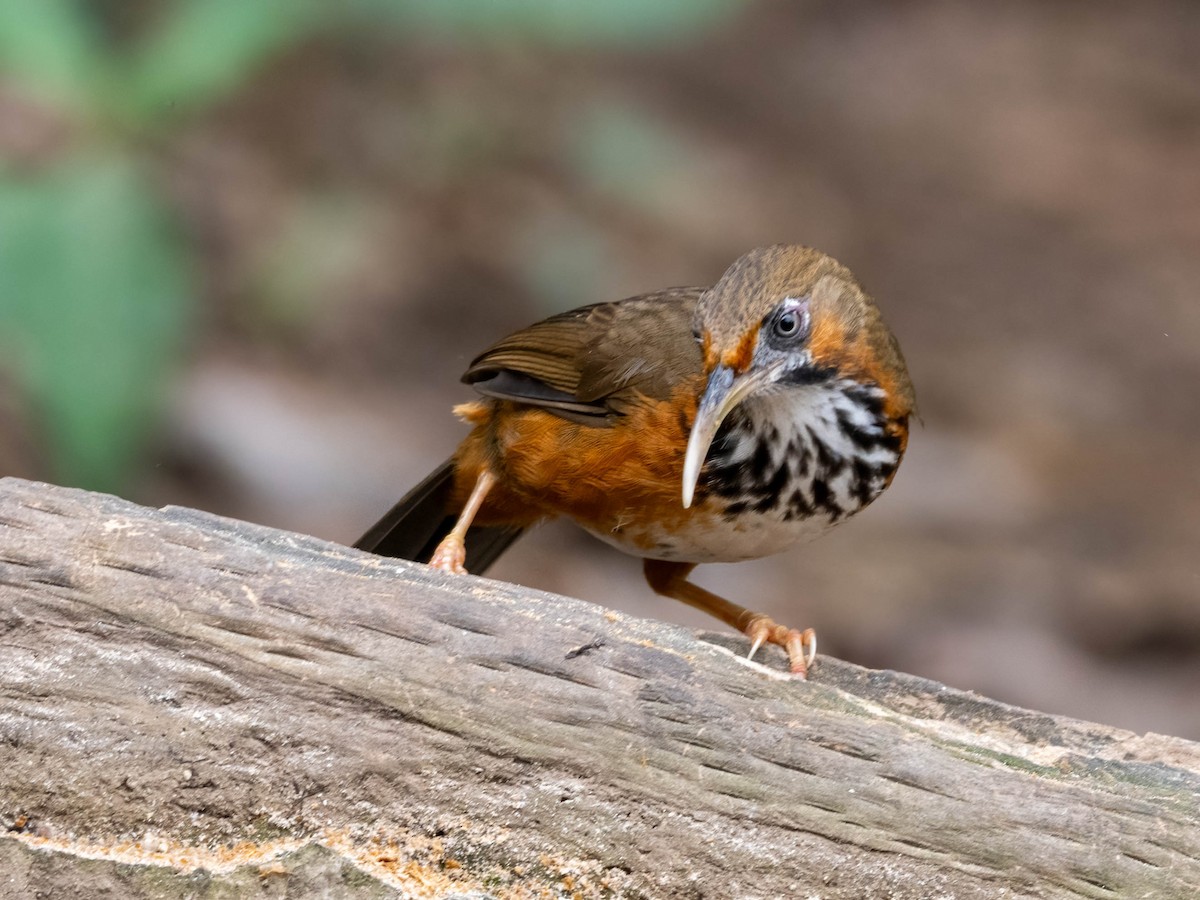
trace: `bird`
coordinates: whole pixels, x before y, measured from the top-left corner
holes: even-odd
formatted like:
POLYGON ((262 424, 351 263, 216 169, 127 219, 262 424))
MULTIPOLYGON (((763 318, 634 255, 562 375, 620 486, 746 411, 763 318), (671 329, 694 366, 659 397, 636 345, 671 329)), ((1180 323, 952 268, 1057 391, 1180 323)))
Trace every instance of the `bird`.
POLYGON ((353 546, 379 555, 421 561, 449 573, 482 573, 522 534, 540 521, 562 517, 627 554, 643 558, 644 577, 653 591, 703 610, 749 637, 751 659, 765 642, 783 647, 791 674, 804 679, 816 656, 816 632, 789 627, 696 585, 689 577, 698 564, 742 561, 771 555, 816 538, 868 506, 890 485, 907 447, 915 394, 900 347, 874 302, 848 268, 819 250, 795 244, 754 249, 737 259, 712 286, 673 288, 562 312, 503 338, 475 358, 462 377, 480 396, 453 409, 472 429, 449 459, 404 496, 353 546))

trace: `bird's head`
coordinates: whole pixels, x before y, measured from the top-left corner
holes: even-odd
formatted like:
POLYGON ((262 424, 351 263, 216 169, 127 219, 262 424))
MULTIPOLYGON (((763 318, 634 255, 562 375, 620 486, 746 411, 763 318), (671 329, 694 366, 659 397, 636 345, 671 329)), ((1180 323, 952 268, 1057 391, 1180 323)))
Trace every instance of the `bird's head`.
POLYGON ((780 245, 751 251, 738 259, 698 301, 692 329, 702 348, 704 372, 707 380, 690 434, 683 470, 683 507, 689 507, 708 450, 723 421, 734 408, 763 395, 846 379, 883 388, 885 416, 905 419, 914 409, 913 391, 899 347, 874 304, 848 269, 820 251, 801 246, 780 245))

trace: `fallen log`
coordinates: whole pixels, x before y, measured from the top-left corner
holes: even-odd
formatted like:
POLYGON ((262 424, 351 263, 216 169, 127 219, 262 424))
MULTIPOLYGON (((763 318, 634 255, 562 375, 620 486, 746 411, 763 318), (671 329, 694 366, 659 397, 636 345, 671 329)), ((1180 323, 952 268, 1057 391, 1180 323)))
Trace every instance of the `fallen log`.
POLYGON ((908 675, 867 670, 824 657, 809 683, 789 681, 773 648, 762 665, 741 660, 746 644, 732 635, 704 635, 524 588, 375 557, 327 542, 181 508, 147 509, 113 497, 4 478, 0 483, 0 828, 0 896, 74 895, 82 884, 121 897, 259 896, 540 897, 1094 898, 1194 896, 1200 873, 1200 745, 1022 710, 908 675))

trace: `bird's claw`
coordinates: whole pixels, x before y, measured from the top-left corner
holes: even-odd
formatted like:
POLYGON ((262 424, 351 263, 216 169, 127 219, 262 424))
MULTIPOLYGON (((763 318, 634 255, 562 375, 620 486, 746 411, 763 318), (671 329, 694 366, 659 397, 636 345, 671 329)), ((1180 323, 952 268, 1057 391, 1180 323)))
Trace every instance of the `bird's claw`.
POLYGON ((452 574, 466 574, 465 562, 466 552, 464 541, 452 533, 446 536, 437 546, 428 564, 433 568, 452 574))
POLYGON ((752 659, 763 643, 773 643, 782 647, 787 654, 791 673, 802 680, 806 679, 808 671, 816 657, 817 645, 815 631, 811 628, 801 630, 789 628, 778 624, 765 615, 756 615, 743 630, 751 641, 751 647, 747 658, 752 659))

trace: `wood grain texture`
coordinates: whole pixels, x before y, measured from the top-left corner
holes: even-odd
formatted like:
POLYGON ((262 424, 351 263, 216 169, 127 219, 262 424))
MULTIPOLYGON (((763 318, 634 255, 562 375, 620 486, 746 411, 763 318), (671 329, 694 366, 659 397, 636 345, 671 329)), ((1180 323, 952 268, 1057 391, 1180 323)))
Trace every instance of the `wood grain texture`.
POLYGON ((380 558, 314 539, 178 508, 151 510, 111 497, 7 479, 0 481, 0 825, 0 896, 25 896, 87 882, 129 897, 224 896, 604 897, 1037 898, 1193 897, 1200 872, 1200 746, 1017 709, 916 678, 824 659, 808 684, 735 658, 745 642, 628 617, 580 601, 380 558))

